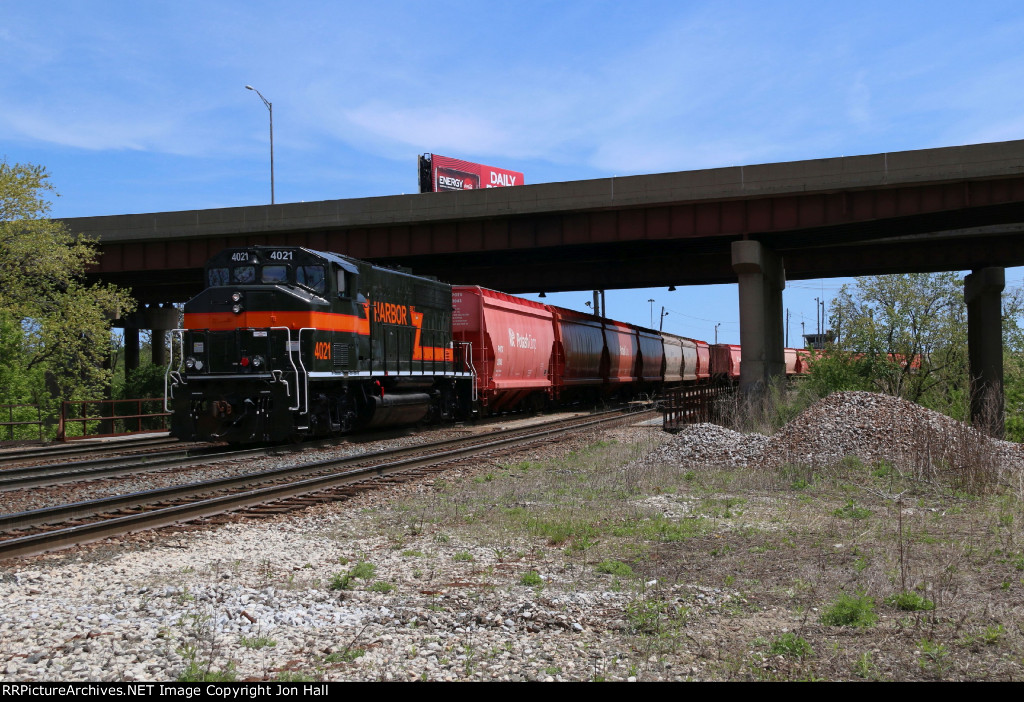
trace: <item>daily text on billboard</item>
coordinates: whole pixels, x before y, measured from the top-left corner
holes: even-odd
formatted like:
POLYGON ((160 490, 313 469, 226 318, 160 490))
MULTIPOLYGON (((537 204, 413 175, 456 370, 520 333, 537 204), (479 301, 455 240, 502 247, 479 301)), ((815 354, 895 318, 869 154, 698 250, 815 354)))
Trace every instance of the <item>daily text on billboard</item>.
POLYGON ((506 187, 523 184, 524 178, 522 173, 433 154, 427 154, 419 157, 420 192, 434 192, 468 190, 499 187, 506 187))

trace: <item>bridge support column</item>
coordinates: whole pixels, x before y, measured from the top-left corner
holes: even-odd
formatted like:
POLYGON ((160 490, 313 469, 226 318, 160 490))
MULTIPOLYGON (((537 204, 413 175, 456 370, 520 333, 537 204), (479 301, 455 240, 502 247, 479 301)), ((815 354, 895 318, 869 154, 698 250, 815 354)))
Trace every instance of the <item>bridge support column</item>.
POLYGON ((964 293, 968 314, 968 348, 971 395, 971 417, 973 425, 1001 438, 1004 430, 1003 359, 1001 304, 1001 294, 1005 286, 1005 268, 991 267, 973 271, 965 278, 964 293))
POLYGON ((740 318, 741 364, 740 387, 743 392, 758 392, 776 380, 785 377, 783 304, 782 291, 785 286, 785 275, 782 259, 758 241, 744 240, 732 242, 732 268, 738 274, 740 318))
POLYGON ((167 341, 167 331, 178 327, 178 311, 171 304, 161 304, 160 306, 152 305, 146 309, 147 326, 152 330, 152 339, 151 344, 153 365, 166 366, 168 362, 166 345, 167 341))
POLYGON ((123 330, 124 336, 124 345, 125 351, 124 355, 126 371, 131 371, 139 368, 140 354, 140 336, 138 327, 131 327, 126 325, 123 330))

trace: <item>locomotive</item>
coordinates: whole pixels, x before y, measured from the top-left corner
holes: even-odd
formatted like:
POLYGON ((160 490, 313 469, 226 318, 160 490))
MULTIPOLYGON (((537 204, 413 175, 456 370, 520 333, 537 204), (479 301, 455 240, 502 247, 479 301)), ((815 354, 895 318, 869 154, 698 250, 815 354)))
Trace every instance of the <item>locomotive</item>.
MULTIPOLYGON (((184 328, 175 330, 166 378, 165 408, 172 413, 170 434, 183 440, 226 441, 230 443, 275 442, 347 432, 357 428, 447 421, 503 411, 653 394, 669 385, 738 381, 740 347, 704 342, 524 299, 477 286, 453 286, 400 269, 385 268, 338 254, 284 246, 252 246, 226 249, 209 260, 204 270, 206 289, 185 304, 184 328)), ((787 374, 799 373, 801 356, 787 349, 787 374)))
POLYGON ((166 405, 172 413, 171 434, 184 440, 218 440, 233 443, 282 441, 305 436, 321 436, 359 428, 453 419, 469 402, 473 375, 465 361, 464 345, 453 343, 451 328, 452 302, 451 286, 401 270, 383 268, 338 254, 293 247, 251 246, 224 250, 209 260, 204 270, 206 289, 185 304, 183 329, 175 330, 167 380, 166 405))

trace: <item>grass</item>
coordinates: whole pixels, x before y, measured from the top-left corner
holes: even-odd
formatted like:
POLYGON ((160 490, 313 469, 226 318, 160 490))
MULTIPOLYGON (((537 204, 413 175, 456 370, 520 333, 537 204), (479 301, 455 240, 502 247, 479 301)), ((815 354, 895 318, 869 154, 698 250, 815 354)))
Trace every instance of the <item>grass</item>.
MULTIPOLYGON (((594 660, 590 668, 561 668, 562 679, 661 680, 851 680, 1018 679, 1024 669, 1024 636, 1018 624, 1024 613, 1024 507, 1012 483, 1001 491, 974 490, 969 481, 899 462, 875 463, 849 458, 829 464, 804 465, 780 456, 780 465, 745 469, 636 462, 654 443, 603 439, 577 442, 573 450, 547 460, 511 458, 434 484, 434 489, 396 497, 366 522, 393 549, 376 564, 350 562, 332 579, 354 599, 395 584, 394 611, 424 610, 443 623, 470 611, 499 612, 502 594, 515 589, 537 615, 527 619, 503 610, 500 617, 548 642, 562 636, 559 645, 581 646, 596 638, 617 658, 594 660), (572 633, 577 599, 591 601, 586 637, 572 633)), ((455 677, 484 670, 480 645, 468 628, 431 655, 455 677)), ((427 644, 417 642, 417 656, 377 665, 376 674, 419 675, 427 644)), ((527 679, 553 668, 546 659, 517 647, 500 655, 528 666, 527 679)), ((339 549, 351 555, 369 552, 354 536, 339 549)), ((353 662, 334 652, 316 664, 353 662)), ((437 636, 435 624, 417 623, 424 636, 437 636)), ((384 626, 413 626, 400 619, 384 626)))

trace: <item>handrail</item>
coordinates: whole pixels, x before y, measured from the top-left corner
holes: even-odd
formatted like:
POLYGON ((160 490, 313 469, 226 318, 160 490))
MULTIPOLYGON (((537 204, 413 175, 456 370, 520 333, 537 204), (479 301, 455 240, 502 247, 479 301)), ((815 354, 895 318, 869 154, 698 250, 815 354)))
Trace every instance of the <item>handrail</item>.
POLYGON ((299 364, 302 369, 305 391, 303 401, 306 408, 299 413, 303 415, 308 415, 309 411, 309 375, 304 365, 303 360, 301 334, 305 331, 317 331, 316 328, 305 327, 299 329, 297 334, 299 347, 298 348, 299 364))
POLYGON ((174 360, 174 342, 176 337, 179 341, 180 353, 179 370, 184 361, 185 357, 184 344, 184 333, 187 329, 181 328, 170 330, 171 335, 170 346, 170 351, 167 369, 164 378, 164 412, 171 412, 168 401, 173 398, 173 386, 169 386, 169 378, 171 373, 174 360))
MULTIPOLYGON (((288 407, 289 411, 294 411, 299 409, 301 405, 301 401, 299 397, 298 388, 299 372, 295 365, 292 355, 290 333, 290 328, 286 326, 277 326, 268 328, 272 330, 284 330, 286 333, 286 354, 296 376, 296 388, 297 392, 296 399, 296 407, 288 407)), ((300 365, 301 363, 301 335, 298 342, 298 351, 300 354, 300 365)), ((290 389, 286 381, 281 380, 286 384, 286 395, 290 397, 290 389)), ((307 385, 307 394, 308 392, 308 383, 307 385)))
POLYGON ((464 341, 457 342, 467 348, 463 351, 464 355, 464 363, 469 369, 472 375, 471 394, 471 398, 474 403, 478 400, 478 376, 472 358, 472 342, 464 341))

